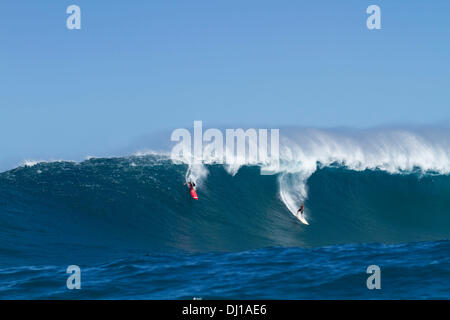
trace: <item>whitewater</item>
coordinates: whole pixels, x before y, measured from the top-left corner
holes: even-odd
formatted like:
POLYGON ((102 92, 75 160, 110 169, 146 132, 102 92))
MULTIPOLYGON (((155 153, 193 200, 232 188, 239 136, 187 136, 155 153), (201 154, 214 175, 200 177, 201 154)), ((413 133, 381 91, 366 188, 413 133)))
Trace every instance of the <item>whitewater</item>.
POLYGON ((381 128, 377 129, 306 129, 286 128, 280 131, 280 163, 273 175, 261 175, 261 169, 273 170, 274 166, 251 157, 235 159, 229 163, 217 163, 213 155, 200 164, 171 161, 169 149, 162 152, 150 152, 143 148, 133 155, 113 157, 91 157, 82 161, 29 161, 0 175, 0 296, 6 298, 73 298, 65 291, 64 272, 67 265, 78 264, 86 272, 86 289, 77 298, 190 298, 197 296, 208 298, 450 298, 448 286, 442 286, 449 277, 450 189, 450 130, 432 127, 417 129, 381 128), (394 286, 386 286, 382 294, 368 293, 364 285, 366 263, 379 264, 394 286), (193 201, 184 183, 188 172, 196 183, 199 201, 193 201), (294 215, 300 201, 304 202, 308 226, 301 224, 294 215), (140 284, 143 278, 148 281, 144 289, 140 284), (202 275, 214 274, 210 279, 202 275), (400 276, 409 279, 407 284, 400 276))
MULTIPOLYGON (((432 128, 423 128, 414 130, 393 128, 379 128, 363 130, 349 129, 329 129, 331 130, 285 128, 280 139, 280 162, 276 166, 270 161, 260 162, 256 154, 249 154, 231 157, 227 157, 224 167, 231 175, 235 175, 242 166, 247 165, 261 166, 261 172, 271 172, 279 175, 279 193, 282 200, 291 213, 295 216, 300 204, 307 199, 307 180, 318 168, 338 166, 346 168, 353 171, 378 170, 393 174, 402 174, 416 172, 442 174, 448 174, 450 170, 450 138, 448 130, 432 128)), ((193 163, 193 154, 187 154, 182 161, 189 165, 190 178, 200 184, 208 174, 208 169, 197 162, 193 163)), ((214 143, 204 145, 202 163, 207 164, 213 164, 222 163, 222 158, 218 159, 213 151, 214 143)), ((246 139, 246 150, 258 149, 258 140, 246 139)))

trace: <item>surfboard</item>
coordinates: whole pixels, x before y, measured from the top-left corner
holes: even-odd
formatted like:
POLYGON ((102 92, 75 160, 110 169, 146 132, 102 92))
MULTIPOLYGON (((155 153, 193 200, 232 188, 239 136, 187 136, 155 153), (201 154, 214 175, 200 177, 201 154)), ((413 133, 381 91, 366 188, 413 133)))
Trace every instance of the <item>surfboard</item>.
POLYGON ((198 200, 198 196, 194 187, 191 187, 190 189, 190 193, 192 197, 196 200, 198 200))
POLYGON ((309 224, 305 218, 300 213, 296 213, 295 215, 303 224, 308 225, 309 225, 309 224))
POLYGON ((305 218, 299 213, 297 213, 297 209, 294 204, 294 200, 287 194, 281 188, 280 193, 280 195, 283 202, 291 213, 301 222, 306 225, 310 225, 309 224, 305 218))

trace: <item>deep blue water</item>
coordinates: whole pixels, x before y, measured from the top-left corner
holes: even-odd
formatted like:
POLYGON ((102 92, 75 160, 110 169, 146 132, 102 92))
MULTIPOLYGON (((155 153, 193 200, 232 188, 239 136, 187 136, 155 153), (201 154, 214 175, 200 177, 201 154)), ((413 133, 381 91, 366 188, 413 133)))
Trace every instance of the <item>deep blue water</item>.
POLYGON ((187 166, 174 164, 158 156, 107 159, 91 159, 81 163, 63 162, 45 163, 17 168, 0 174, 0 298, 115 299, 190 299, 194 298, 269 299, 382 299, 414 299, 431 298, 448 299, 450 295, 450 244, 447 240, 450 232, 450 176, 415 172, 400 174, 390 174, 379 170, 354 171, 339 167, 322 167, 308 179, 308 197, 305 203, 310 226, 303 225, 288 211, 279 196, 277 176, 261 176, 257 167, 244 167, 233 177, 220 166, 210 166, 208 176, 198 188, 200 201, 193 201, 183 184, 187 166), (67 290, 67 265, 79 265, 82 272, 82 290, 67 290), (368 290, 366 286, 366 267, 374 264, 381 268, 381 290, 368 290))
POLYGON ((312 249, 290 248, 267 248, 235 253, 175 254, 150 254, 146 256, 132 256, 98 264, 81 264, 81 290, 70 290, 66 288, 66 265, 49 265, 0 268, 0 298, 51 299, 215 299, 404 299, 448 299, 450 295, 449 241, 437 241, 392 245, 369 244, 365 245, 339 245, 312 249), (379 265, 381 272, 381 290, 368 290, 366 284, 366 269, 371 264, 379 265))

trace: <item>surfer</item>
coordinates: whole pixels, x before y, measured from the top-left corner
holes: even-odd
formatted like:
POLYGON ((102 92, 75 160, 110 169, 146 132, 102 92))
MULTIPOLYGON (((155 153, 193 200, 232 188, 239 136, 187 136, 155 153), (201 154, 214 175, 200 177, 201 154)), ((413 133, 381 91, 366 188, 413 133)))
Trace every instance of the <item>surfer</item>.
POLYGON ((194 182, 190 181, 188 182, 186 182, 185 185, 187 184, 190 191, 191 196, 196 200, 198 200, 198 196, 195 189, 196 184, 194 182))
POLYGON ((297 214, 300 213, 303 218, 304 206, 304 205, 302 202, 300 205, 300 208, 298 209, 297 214))
POLYGON ((194 182, 189 181, 187 184, 188 184, 189 189, 192 189, 196 187, 194 186, 196 186, 194 182))

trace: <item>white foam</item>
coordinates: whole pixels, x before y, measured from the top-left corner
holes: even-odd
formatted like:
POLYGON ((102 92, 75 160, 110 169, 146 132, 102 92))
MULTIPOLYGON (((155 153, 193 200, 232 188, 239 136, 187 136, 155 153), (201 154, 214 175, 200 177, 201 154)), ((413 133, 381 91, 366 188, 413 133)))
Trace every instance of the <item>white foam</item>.
POLYGON ((171 156, 169 155, 171 154, 165 151, 157 151, 149 149, 142 149, 144 150, 139 150, 132 155, 138 157, 143 157, 151 155, 158 156, 167 157, 171 156))
MULTIPOLYGON (((280 165, 274 171, 279 174, 279 187, 280 197, 291 212, 296 215, 299 204, 307 198, 307 179, 321 166, 330 166, 336 164, 347 167, 348 169, 358 171, 378 169, 392 174, 420 170, 425 173, 431 171, 443 174, 450 173, 450 130, 424 129, 420 130, 404 129, 380 128, 378 129, 354 130, 289 129, 280 131, 280 165)), ((242 165, 258 165, 267 170, 274 170, 273 163, 262 163, 253 155, 242 157, 234 157, 225 161, 224 168, 234 176, 242 165)), ((203 164, 210 164, 218 162, 216 157, 210 155, 203 159, 203 164)), ((202 176, 206 178, 205 167, 200 164, 202 176)), ((209 150, 207 145, 204 150, 209 150)), ((209 151, 203 154, 208 155, 209 151)))
POLYGON ((450 141, 448 132, 434 132, 430 134, 417 133, 413 131, 404 129, 388 129, 348 131, 318 130, 314 129, 303 132, 296 132, 290 136, 283 136, 280 151, 281 164, 279 172, 283 173, 279 176, 280 196, 288 209, 295 214, 293 206, 298 204, 307 198, 307 180, 317 169, 318 165, 327 166, 337 164, 356 171, 371 170, 377 169, 391 173, 411 172, 418 169, 425 173, 431 171, 447 175, 450 171, 450 141))
POLYGON ((187 171, 186 176, 186 181, 191 181, 195 183, 197 187, 201 187, 202 184, 204 180, 207 176, 209 172, 205 166, 201 164, 190 164, 187 171))
POLYGON ((76 162, 72 160, 63 160, 57 159, 59 160, 25 160, 18 166, 31 167, 32 167, 39 164, 46 163, 50 163, 67 162, 76 162))
MULTIPOLYGON (((204 158, 199 161, 192 161, 190 154, 180 161, 173 162, 189 164, 188 174, 190 178, 197 183, 201 183, 208 175, 208 171, 204 164, 222 164, 229 174, 235 175, 243 165, 259 165, 263 169, 269 170, 279 174, 279 188, 280 196, 288 209, 295 214, 299 203, 307 199, 307 179, 321 166, 330 166, 336 164, 347 167, 348 169, 357 171, 378 169, 390 173, 397 173, 410 172, 418 169, 425 173, 431 171, 441 174, 450 174, 450 130, 433 128, 421 129, 395 128, 379 128, 362 130, 314 129, 280 129, 280 162, 278 167, 269 161, 261 162, 256 155, 235 156, 222 163, 223 158, 211 153, 212 145, 204 144, 204 158)), ((170 153, 150 150, 137 151, 133 156, 157 155, 169 159, 170 153)), ((55 162, 26 160, 22 165, 27 166, 33 166, 41 162, 55 162)))
POLYGON ((23 166, 28 167, 32 167, 43 161, 31 160, 24 160, 22 164, 20 165, 23 166))

